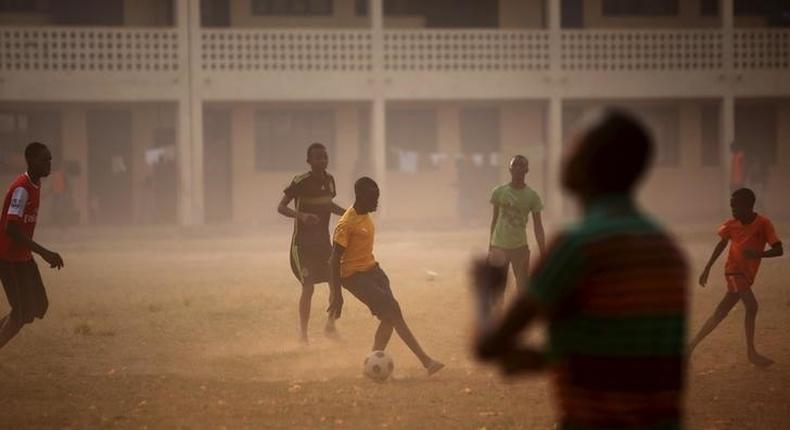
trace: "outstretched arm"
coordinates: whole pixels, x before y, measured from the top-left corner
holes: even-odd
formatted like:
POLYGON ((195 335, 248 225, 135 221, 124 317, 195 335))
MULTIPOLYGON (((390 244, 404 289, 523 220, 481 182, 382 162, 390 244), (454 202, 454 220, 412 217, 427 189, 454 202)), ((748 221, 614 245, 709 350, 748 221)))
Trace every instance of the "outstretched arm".
POLYGON ((15 242, 20 245, 29 249, 33 252, 39 255, 49 264, 51 268, 55 268, 59 269, 65 266, 62 257, 57 253, 49 250, 44 247, 22 233, 18 224, 13 221, 8 221, 6 228, 6 234, 15 242))
POLYGON ((335 319, 339 319, 342 311, 343 301, 341 285, 341 269, 340 264, 342 256, 346 249, 335 241, 329 263, 330 275, 330 303, 327 311, 329 315, 335 319))
POLYGON ((768 258, 779 257, 783 255, 783 247, 782 242, 777 242, 772 244, 769 250, 764 251, 761 253, 755 253, 752 255, 747 255, 751 258, 768 258))
POLYGON ((699 278, 699 283, 702 287, 706 286, 709 275, 710 269, 721 254, 726 248, 728 244, 729 240, 722 238, 716 246, 705 267, 702 273, 699 278))
POLYGON ((333 201, 332 204, 332 213, 336 215, 341 216, 345 213, 345 209, 342 207, 338 205, 333 201))
POLYGON ((545 233, 542 221, 542 217, 541 212, 533 212, 534 232, 539 249, 541 256, 545 255, 545 233))

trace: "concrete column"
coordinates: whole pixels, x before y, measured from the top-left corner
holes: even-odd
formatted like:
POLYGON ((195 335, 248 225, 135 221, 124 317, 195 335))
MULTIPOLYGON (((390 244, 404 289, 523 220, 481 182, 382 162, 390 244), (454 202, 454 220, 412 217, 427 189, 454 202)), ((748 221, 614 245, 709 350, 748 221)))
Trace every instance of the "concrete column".
POLYGON ((355 165, 359 156, 359 119, 358 106, 350 104, 345 104, 335 108, 335 147, 330 156, 330 163, 329 170, 334 174, 337 189, 338 205, 350 205, 353 201, 353 190, 351 186, 357 178, 352 177, 355 173, 355 165))
POLYGON ((553 85, 546 118, 547 124, 546 128, 547 132, 547 178, 545 204, 546 210, 551 218, 560 219, 563 215, 563 196, 559 181, 563 143, 562 122, 561 69, 561 0, 548 0, 548 18, 550 37, 550 81, 553 85))
MULTIPOLYGON (((384 65, 383 0, 369 0, 371 19, 373 74, 373 91, 374 97, 371 112, 371 138, 374 179, 378 182, 382 195, 386 196, 386 165, 386 101, 384 95, 383 81, 384 65)), ((382 204, 382 208, 386 205, 382 204)))
POLYGON ((734 96, 730 93, 722 99, 720 114, 720 145, 721 163, 724 173, 722 186, 725 203, 729 201, 730 187, 729 181, 731 169, 731 152, 730 147, 734 141, 735 137, 735 101, 734 96))
POLYGON ((88 147, 86 114, 84 109, 71 105, 69 105, 63 109, 62 125, 63 149, 63 161, 79 163, 80 174, 70 180, 75 210, 79 211, 79 220, 81 225, 86 225, 88 221, 89 206, 88 197, 88 147))
POLYGON ((723 171, 723 187, 724 208, 728 207, 730 188, 729 181, 731 169, 730 147, 735 137, 735 101, 733 85, 734 71, 734 0, 720 0, 720 8, 722 19, 723 45, 723 54, 725 83, 724 96, 721 103, 720 130, 721 147, 720 151, 723 171))
POLYGON ((560 219, 563 215, 563 196, 560 184, 560 173, 563 147, 562 118, 562 99, 557 96, 552 96, 549 102, 546 131, 548 131, 547 142, 547 171, 545 205, 546 210, 551 217, 555 219, 560 219))
POLYGON ((178 103, 177 132, 177 154, 179 170, 179 223, 183 225, 201 224, 203 219, 203 160, 202 99, 200 93, 200 17, 199 2, 190 0, 176 0, 176 22, 179 38, 179 82, 181 89, 181 96, 178 103))

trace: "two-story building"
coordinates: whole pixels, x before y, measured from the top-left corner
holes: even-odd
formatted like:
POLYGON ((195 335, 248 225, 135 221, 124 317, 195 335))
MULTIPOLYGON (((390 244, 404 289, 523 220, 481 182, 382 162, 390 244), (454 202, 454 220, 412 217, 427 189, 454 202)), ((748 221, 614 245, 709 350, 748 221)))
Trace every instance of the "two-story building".
POLYGON ((532 165, 528 180, 543 196, 552 217, 572 211, 556 182, 564 140, 582 113, 606 103, 630 107, 651 127, 658 146, 657 165, 640 197, 645 205, 667 219, 701 221, 725 215, 731 142, 739 142, 746 149, 750 184, 760 190, 761 209, 780 219, 790 219, 790 51, 790 2, 725 0, 157 0, 0 0, 0 177, 8 179, 22 169, 21 148, 32 139, 51 145, 59 175, 42 209, 83 224, 232 222, 248 224, 268 223, 277 217, 274 208, 289 180, 305 168, 305 148, 316 140, 328 145, 341 203, 351 202, 353 179, 367 173, 383 184, 385 217, 395 220, 443 223, 486 219, 490 188, 507 179, 507 160, 518 152, 528 156, 532 165))

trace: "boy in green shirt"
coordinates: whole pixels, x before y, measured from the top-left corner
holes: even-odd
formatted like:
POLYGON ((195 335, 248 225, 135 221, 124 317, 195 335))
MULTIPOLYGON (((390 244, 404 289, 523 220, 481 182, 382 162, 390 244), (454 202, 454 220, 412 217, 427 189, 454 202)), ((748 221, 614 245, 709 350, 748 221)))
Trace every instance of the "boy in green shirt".
MULTIPOLYGON (((516 282, 517 288, 523 288, 529 267, 530 251, 528 245, 526 229, 530 212, 533 218, 535 238, 542 256, 545 248, 545 237, 541 215, 543 204, 538 194, 526 184, 525 177, 529 170, 529 161, 524 155, 516 155, 510 160, 509 169, 512 178, 509 183, 497 187, 493 190, 490 201, 493 206, 493 212, 490 233, 490 259, 494 262, 512 267, 516 282)), ((500 300, 501 296, 495 299, 500 300)))

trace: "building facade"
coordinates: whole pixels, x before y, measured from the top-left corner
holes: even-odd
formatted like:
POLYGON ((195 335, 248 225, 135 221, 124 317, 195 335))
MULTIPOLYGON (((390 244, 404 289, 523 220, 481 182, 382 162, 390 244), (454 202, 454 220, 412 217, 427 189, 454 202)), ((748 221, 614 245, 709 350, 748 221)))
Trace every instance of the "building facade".
POLYGON ((790 9, 784 2, 563 0, 171 0, 73 0, 69 3, 39 0, 0 0, 0 176, 7 179, 24 167, 19 152, 28 140, 41 140, 53 147, 56 169, 62 179, 51 198, 44 198, 42 211, 72 214, 69 221, 82 224, 215 223, 262 224, 277 219, 274 209, 288 180, 306 168, 304 150, 316 140, 330 147, 330 169, 335 175, 341 204, 351 202, 353 179, 370 174, 382 184, 384 217, 398 221, 480 221, 489 215, 488 192, 507 177, 507 160, 520 152, 531 160, 529 183, 541 193, 552 216, 562 216, 573 211, 556 184, 561 154, 576 121, 587 111, 610 104, 628 107, 650 126, 658 146, 657 165, 640 197, 645 206, 671 220, 706 221, 726 214, 731 143, 738 142, 747 152, 750 185, 759 189, 763 210, 775 217, 790 220, 790 202, 785 191, 790 181, 790 30, 786 27, 790 9))

